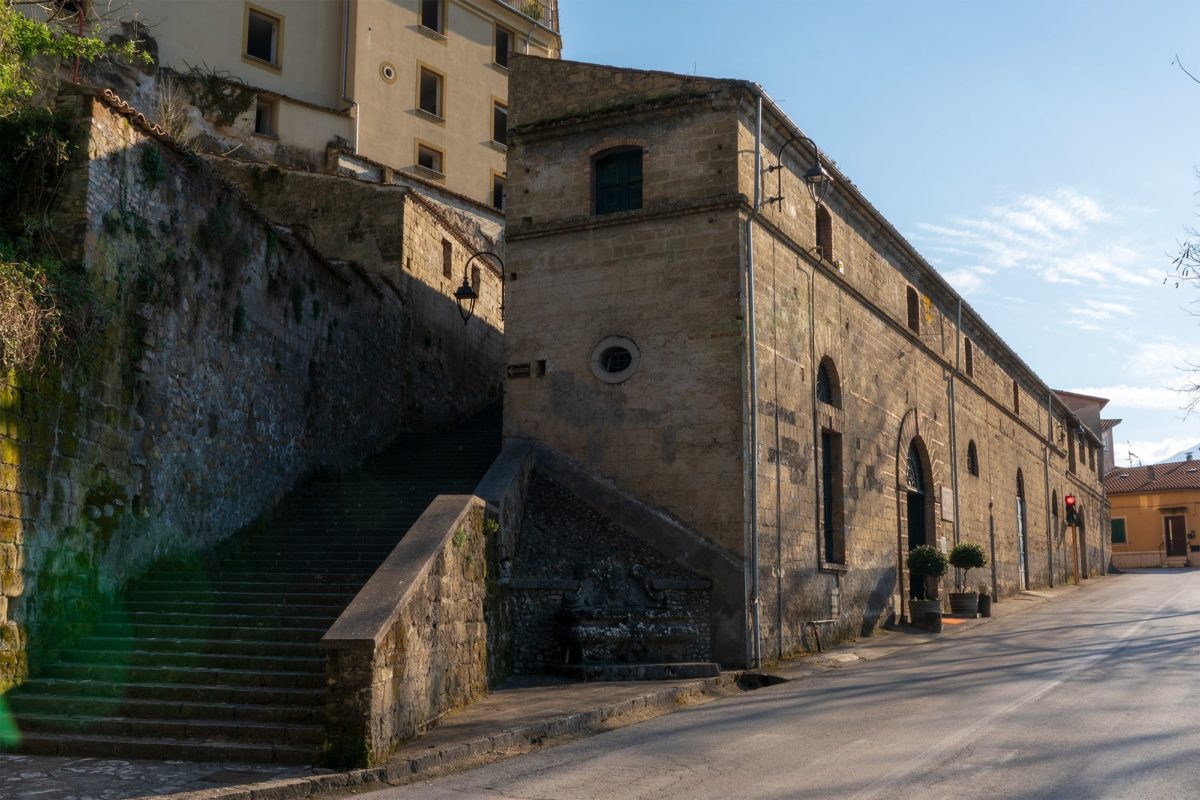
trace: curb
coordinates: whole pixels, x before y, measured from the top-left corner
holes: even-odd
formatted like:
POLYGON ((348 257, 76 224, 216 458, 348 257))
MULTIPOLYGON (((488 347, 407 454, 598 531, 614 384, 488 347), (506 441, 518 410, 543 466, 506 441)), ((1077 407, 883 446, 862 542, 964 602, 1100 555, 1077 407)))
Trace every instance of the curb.
POLYGON ((673 705, 684 699, 735 685, 742 672, 727 672, 718 676, 654 690, 640 696, 594 709, 555 717, 530 725, 504 730, 494 734, 442 747, 436 751, 387 763, 383 766, 242 785, 150 796, 142 800, 290 800, 356 787, 382 787, 401 784, 436 769, 455 766, 475 757, 503 752, 514 747, 540 745, 546 740, 592 729, 604 722, 642 711, 673 705))

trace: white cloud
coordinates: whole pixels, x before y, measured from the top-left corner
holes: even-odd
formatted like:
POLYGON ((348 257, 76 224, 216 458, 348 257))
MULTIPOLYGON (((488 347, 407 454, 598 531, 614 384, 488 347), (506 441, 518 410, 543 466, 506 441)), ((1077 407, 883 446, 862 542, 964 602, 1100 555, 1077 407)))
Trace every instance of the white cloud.
MULTIPOLYGON (((1123 286, 1147 286, 1160 282, 1165 274, 1158 255, 1149 255, 1147 248, 1135 246, 1122 231, 1129 229, 1122 218, 1102 207, 1097 200, 1070 189, 1061 189, 1047 195, 1019 197, 1006 204, 989 207, 982 216, 957 218, 948 224, 919 223, 915 239, 921 246, 948 257, 949 274, 958 274, 961 281, 965 260, 993 270, 1013 270, 1031 272, 1050 284, 1085 285, 1092 291, 1123 286)), ((978 280, 979 274, 965 280, 971 290, 977 291, 985 282, 978 280)))
POLYGON ((1077 393, 1106 398, 1114 405, 1132 409, 1162 410, 1181 411, 1187 400, 1187 395, 1177 388, 1120 384, 1108 386, 1073 388, 1068 391, 1077 393))
POLYGON ((1118 466, 1130 466, 1130 452, 1133 457, 1133 466, 1137 466, 1139 462, 1143 465, 1161 462, 1187 449, 1196 449, 1195 457, 1200 459, 1200 448, 1196 448, 1200 440, 1200 436, 1188 439, 1180 438, 1169 438, 1158 440, 1137 440, 1122 442, 1114 442, 1115 458, 1118 466))

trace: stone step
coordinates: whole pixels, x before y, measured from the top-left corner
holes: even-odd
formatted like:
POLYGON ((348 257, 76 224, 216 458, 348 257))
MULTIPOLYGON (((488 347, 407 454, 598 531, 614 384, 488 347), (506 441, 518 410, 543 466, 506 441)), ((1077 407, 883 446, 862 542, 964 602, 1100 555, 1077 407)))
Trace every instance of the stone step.
POLYGON ((345 606, 355 597, 357 591, 325 592, 312 592, 308 593, 290 592, 285 593, 264 591, 254 592, 245 591, 233 592, 214 588, 207 591, 173 591, 139 588, 128 594, 124 602, 126 609, 135 603, 148 604, 173 603, 226 604, 243 604, 255 606, 272 603, 296 607, 305 605, 318 606, 345 606))
POLYGON ((253 687, 217 685, 117 682, 94 680, 73 680, 57 678, 36 678, 28 681, 12 692, 12 697, 37 695, 72 696, 167 702, 180 701, 242 705, 273 705, 318 708, 324 708, 324 689, 286 687, 253 687))
POLYGON ((306 672, 174 666, 153 666, 98 664, 64 661, 59 661, 47 666, 42 673, 47 677, 67 680, 108 682, 112 683, 124 681, 148 684, 217 686, 263 687, 277 689, 323 689, 326 681, 324 671, 306 672))
POLYGON ((321 657, 317 639, 303 642, 202 639, 193 638, 117 637, 90 636, 80 641, 79 648, 120 652, 131 652, 137 650, 159 653, 196 653, 259 656, 294 656, 310 658, 321 657))
POLYGON ((130 666, 194 667, 209 669, 227 669, 260 670, 276 672, 324 673, 325 663, 318 650, 308 656, 254 655, 242 653, 224 653, 150 650, 141 649, 139 641, 137 650, 112 650, 82 647, 65 651, 60 655, 64 662, 95 665, 130 666))
POLYGON ((156 719, 119 716, 76 716, 61 714, 40 715, 31 713, 20 718, 20 733, 39 732, 97 735, 112 737, 159 737, 169 739, 187 739, 247 743, 270 743, 275 742, 291 745, 315 747, 323 744, 324 728, 320 725, 288 725, 241 721, 156 719))
POLYGON ((293 614, 285 607, 279 607, 270 613, 258 615, 243 613, 205 614, 201 613, 136 611, 123 613, 118 611, 108 612, 102 617, 102 623, 130 624, 135 627, 170 626, 203 626, 207 628, 232 628, 247 629, 270 628, 292 628, 327 629, 339 614, 336 610, 328 610, 319 614, 293 614))
POLYGON ((95 735, 31 732, 21 736, 16 749, 28 754, 102 758, 137 758, 144 759, 244 763, 283 763, 306 764, 314 763, 320 755, 319 748, 273 743, 211 742, 182 739, 177 740, 156 738, 115 737, 95 735))
POLYGON ((285 592, 291 595, 302 594, 315 595, 319 594, 348 595, 352 598, 363 584, 353 581, 314 580, 302 578, 290 582, 286 581, 274 582, 269 588, 262 581, 242 580, 215 581, 199 579, 194 576, 189 580, 171 580, 159 576, 139 581, 134 592, 147 591, 177 593, 215 592, 225 594, 231 593, 274 594, 285 592))
POLYGON ((309 627, 286 626, 219 627, 207 623, 185 624, 142 624, 131 625, 126 622, 102 622, 93 631, 94 635, 106 637, 127 637, 131 632, 137 636, 165 639, 209 639, 215 641, 253 641, 318 642, 330 625, 321 625, 309 627))
POLYGON ((269 724, 298 724, 323 725, 325 717, 323 706, 295 706, 161 700, 147 699, 112 698, 51 694, 33 695, 17 692, 8 697, 9 708, 15 714, 86 716, 98 717, 119 715, 131 718, 242 721, 269 724))

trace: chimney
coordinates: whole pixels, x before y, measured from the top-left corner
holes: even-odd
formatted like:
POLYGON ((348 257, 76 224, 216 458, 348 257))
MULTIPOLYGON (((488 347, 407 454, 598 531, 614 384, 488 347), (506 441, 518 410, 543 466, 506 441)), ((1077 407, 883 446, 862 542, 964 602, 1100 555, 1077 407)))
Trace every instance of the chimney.
POLYGON ((1147 477, 1148 481, 1154 481, 1156 478, 1156 474, 1154 465, 1152 465, 1147 468, 1147 477))
POLYGON ((1193 459, 1193 454, 1190 450, 1186 453, 1185 460, 1188 461, 1192 461, 1193 459))

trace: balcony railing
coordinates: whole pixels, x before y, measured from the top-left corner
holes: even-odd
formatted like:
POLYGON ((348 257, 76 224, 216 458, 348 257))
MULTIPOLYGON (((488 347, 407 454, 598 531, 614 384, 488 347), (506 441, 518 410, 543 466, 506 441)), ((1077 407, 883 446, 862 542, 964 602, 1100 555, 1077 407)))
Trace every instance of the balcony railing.
POLYGON ((539 22, 543 25, 557 32, 558 28, 558 15, 557 0, 499 0, 504 4, 524 15, 539 22))

